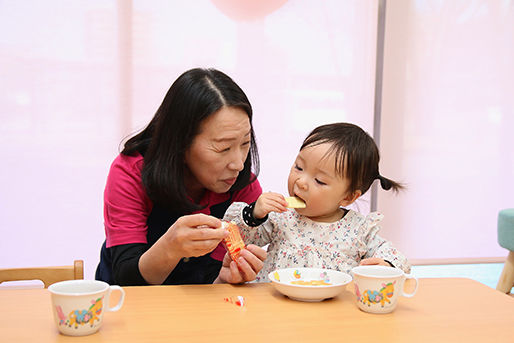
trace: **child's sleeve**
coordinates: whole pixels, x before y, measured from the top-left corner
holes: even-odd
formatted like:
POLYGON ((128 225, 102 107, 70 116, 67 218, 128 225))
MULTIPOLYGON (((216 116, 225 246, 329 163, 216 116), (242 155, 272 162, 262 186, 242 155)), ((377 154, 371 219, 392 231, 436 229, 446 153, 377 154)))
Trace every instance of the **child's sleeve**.
POLYGON ((389 262, 395 267, 401 269, 406 273, 410 273, 411 266, 406 257, 394 247, 392 243, 378 235, 380 228, 379 223, 384 216, 375 212, 369 214, 366 218, 363 225, 364 232, 363 243, 365 246, 365 254, 361 259, 375 257, 380 258, 389 262))
POLYGON ((238 225, 244 240, 245 244, 254 244, 261 247, 271 242, 271 235, 273 228, 271 223, 268 219, 262 224, 258 226, 254 227, 247 225, 243 217, 243 210, 249 205, 243 202, 233 202, 227 210, 225 214, 223 219, 227 221, 232 221, 238 225))

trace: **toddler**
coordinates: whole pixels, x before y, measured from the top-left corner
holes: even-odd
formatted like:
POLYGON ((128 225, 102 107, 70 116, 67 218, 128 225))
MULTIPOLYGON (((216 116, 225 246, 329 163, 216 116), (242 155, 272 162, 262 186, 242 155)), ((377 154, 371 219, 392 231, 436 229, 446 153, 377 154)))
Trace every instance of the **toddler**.
POLYGON ((347 123, 335 123, 318 127, 311 132, 304 141, 289 174, 288 181, 288 191, 290 195, 300 198, 305 204, 304 208, 288 209, 286 200, 283 195, 271 192, 263 193, 256 202, 249 205, 242 202, 235 202, 227 210, 224 220, 233 221, 240 227, 246 243, 262 246, 268 244, 268 257, 264 262, 264 266, 257 276, 256 281, 269 281, 267 277, 268 273, 278 268, 299 267, 311 267, 333 269, 348 273, 354 266, 376 264, 400 268, 407 273, 410 272, 410 265, 405 257, 389 242, 378 235, 379 224, 384 215, 375 212, 365 215, 346 208, 369 189, 375 179, 379 179, 382 189, 398 191, 403 188, 401 184, 379 175, 379 151, 373 139, 358 126, 347 123))

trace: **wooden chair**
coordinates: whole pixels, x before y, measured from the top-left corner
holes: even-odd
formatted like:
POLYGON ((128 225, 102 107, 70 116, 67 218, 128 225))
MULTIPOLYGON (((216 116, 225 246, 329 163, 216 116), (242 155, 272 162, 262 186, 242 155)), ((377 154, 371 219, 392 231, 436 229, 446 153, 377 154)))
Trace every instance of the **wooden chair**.
POLYGON ((0 283, 7 281, 38 280, 43 282, 45 288, 54 283, 66 280, 83 279, 84 275, 83 260, 75 260, 74 265, 45 267, 23 268, 0 269, 0 283))

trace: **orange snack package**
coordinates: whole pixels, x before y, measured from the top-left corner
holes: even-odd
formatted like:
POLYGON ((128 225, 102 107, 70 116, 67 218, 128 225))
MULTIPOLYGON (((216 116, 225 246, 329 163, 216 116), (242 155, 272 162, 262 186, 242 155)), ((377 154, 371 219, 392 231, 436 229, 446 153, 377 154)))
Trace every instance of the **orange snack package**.
POLYGON ((229 235, 224 240, 225 245, 233 261, 236 261, 236 263, 241 251, 241 250, 245 248, 245 244, 241 236, 239 228, 234 222, 223 221, 222 226, 229 231, 229 235))

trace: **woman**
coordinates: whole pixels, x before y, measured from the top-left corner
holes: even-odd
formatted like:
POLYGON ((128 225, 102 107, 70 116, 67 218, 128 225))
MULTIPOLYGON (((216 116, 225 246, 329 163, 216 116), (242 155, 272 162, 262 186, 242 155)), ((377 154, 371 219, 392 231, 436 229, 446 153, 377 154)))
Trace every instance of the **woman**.
POLYGON ((101 258, 96 274, 97 279, 121 285, 170 284, 190 284, 220 282, 238 283, 253 280, 262 267, 267 252, 257 246, 249 245, 237 262, 231 260, 220 242, 227 234, 220 221, 229 205, 235 201, 254 202, 262 192, 258 179, 258 156, 252 124, 252 108, 244 92, 230 77, 215 69, 192 69, 181 75, 172 85, 155 115, 146 128, 126 142, 123 150, 111 166, 104 194, 104 213, 106 241, 102 247, 101 258))

